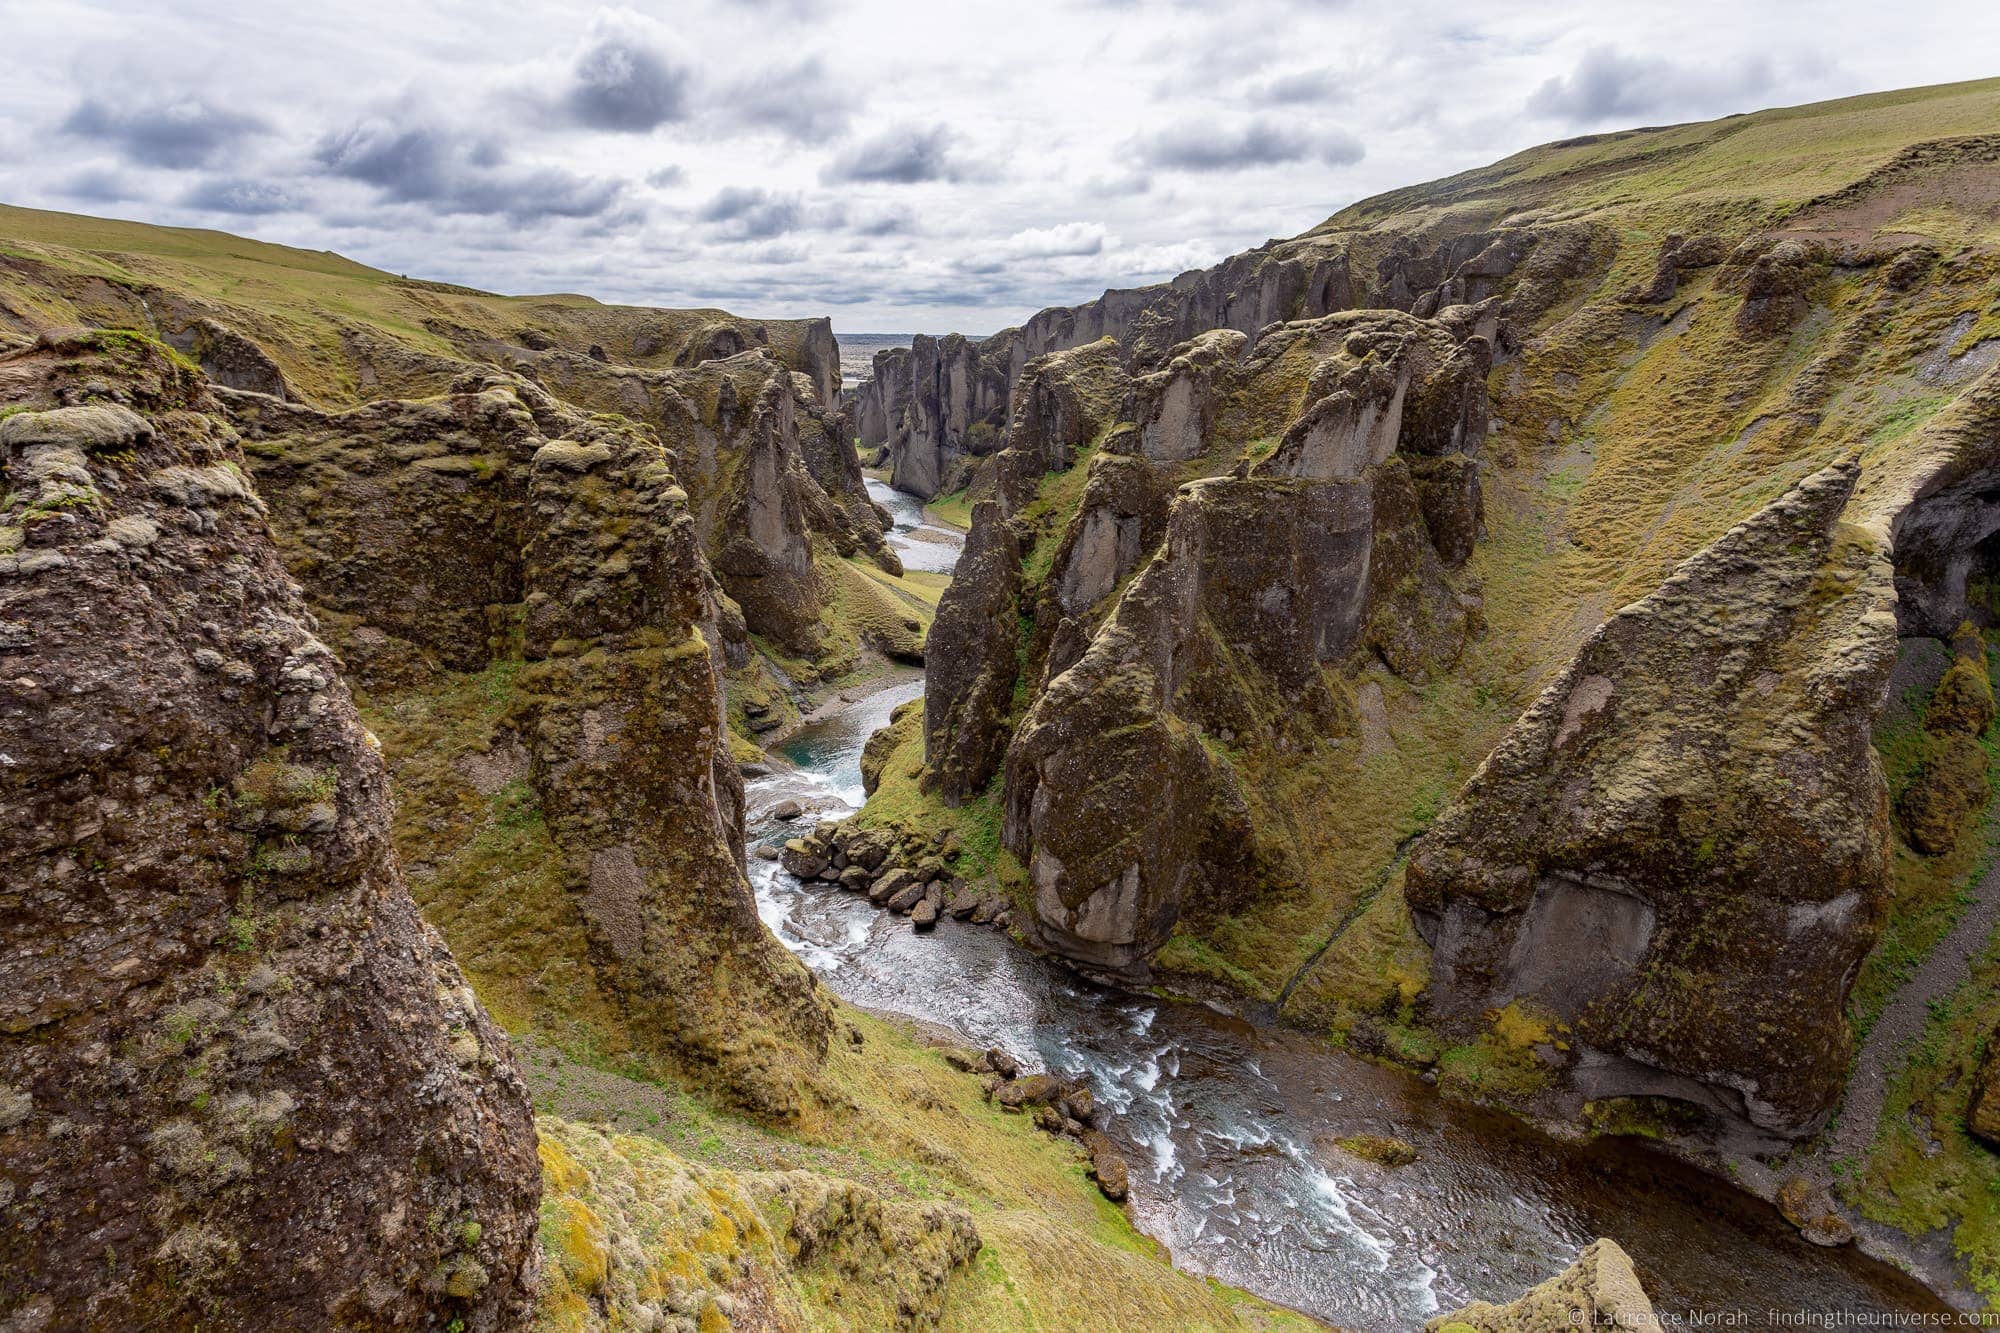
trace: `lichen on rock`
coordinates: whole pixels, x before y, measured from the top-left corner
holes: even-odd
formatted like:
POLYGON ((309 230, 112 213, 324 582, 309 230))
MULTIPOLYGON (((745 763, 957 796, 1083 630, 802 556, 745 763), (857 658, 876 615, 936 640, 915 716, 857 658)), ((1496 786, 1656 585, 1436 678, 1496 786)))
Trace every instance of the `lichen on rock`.
POLYGON ((167 1322, 388 1328, 454 1321, 471 1331, 515 1327, 535 1285, 534 1212, 539 1190, 528 1101, 505 1037, 487 1018, 439 937, 418 918, 390 846, 388 781, 330 652, 278 558, 234 435, 192 374, 160 349, 134 339, 115 363, 72 345, 9 356, 6 382, 32 407, 0 427, 0 471, 13 491, 25 462, 66 441, 98 501, 27 525, 25 554, 55 557, 0 571, 0 622, 25 628, 0 640, 0 922, 0 1169, 11 1201, 0 1213, 0 1312, 60 1311, 62 1327, 136 1327, 167 1322))
POLYGON ((1887 909, 1888 798, 1869 734, 1895 652, 1893 593, 1885 543, 1840 519, 1861 470, 1847 461, 1821 469, 1686 562, 1653 594, 1611 616, 1516 724, 1410 855, 1405 889, 1421 930, 1435 949, 1428 995, 1434 1020, 1461 1040, 1478 1034, 1489 1012, 1512 1001, 1533 1002, 1569 1033, 1557 1062, 1582 1096, 1667 1095, 1702 1104, 1726 1118, 1788 1136, 1812 1132, 1837 1103, 1850 1045, 1842 1001, 1887 909))

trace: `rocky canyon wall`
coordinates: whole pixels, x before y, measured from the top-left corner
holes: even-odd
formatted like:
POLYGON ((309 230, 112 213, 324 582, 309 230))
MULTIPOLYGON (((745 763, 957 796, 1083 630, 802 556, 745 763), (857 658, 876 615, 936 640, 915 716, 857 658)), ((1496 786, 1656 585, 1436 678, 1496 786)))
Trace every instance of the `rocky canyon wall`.
POLYGON ((0 516, 0 723, 0 933, 0 1311, 20 1328, 120 1328, 159 1325, 515 1328, 525 1319, 540 1257, 534 1242, 539 1179, 528 1099, 506 1037, 489 1021, 439 937, 417 916, 389 841, 389 790, 376 744, 359 722, 337 662, 279 559, 234 432, 191 370, 137 338, 58 336, 1 360, 0 470, 8 498, 0 516))

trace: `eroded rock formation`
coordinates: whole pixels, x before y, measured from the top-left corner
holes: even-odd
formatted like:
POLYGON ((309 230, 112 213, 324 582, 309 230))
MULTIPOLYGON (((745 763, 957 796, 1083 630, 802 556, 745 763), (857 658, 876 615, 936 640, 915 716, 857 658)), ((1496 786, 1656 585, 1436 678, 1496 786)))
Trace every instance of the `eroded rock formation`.
POLYGON ((1045 945, 1096 968, 1140 972, 1185 912, 1228 913, 1259 895, 1296 893, 1304 873, 1286 834, 1261 815, 1231 751, 1304 753, 1355 732, 1353 701, 1324 675, 1366 654, 1413 678, 1454 659, 1477 622, 1477 602, 1450 577, 1478 523, 1475 450, 1485 427, 1485 340, 1394 312, 1367 312, 1269 329, 1255 347, 1233 330, 1210 333, 1178 350, 1157 373, 1131 379, 1115 345, 1105 340, 1039 360, 1022 376, 1007 448, 995 462, 997 500, 979 505, 966 563, 940 609, 926 709, 928 780, 952 803, 982 791, 1005 752, 1005 841, 1035 883, 1035 931, 1045 945), (1088 467, 1081 495, 1064 511, 1040 499, 1045 477, 1088 467), (1464 470, 1455 491, 1427 497, 1411 474, 1450 459, 1464 470), (1016 684, 1026 679, 1029 703, 1010 739, 1016 684), (1028 569, 1030 547, 1051 552, 1028 569))
POLYGON ((1568 1269, 1503 1306, 1479 1300, 1453 1313, 1436 1316, 1424 1325, 1426 1333, 1537 1333, 1565 1329, 1615 1329, 1641 1333, 1661 1333, 1661 1323, 1634 1270, 1630 1257, 1613 1241, 1601 1238, 1587 1246, 1568 1269))
POLYGON ((703 560, 698 522, 657 435, 624 419, 586 416, 522 382, 486 374, 439 401, 381 403, 341 416, 246 396, 233 399, 262 491, 270 497, 288 564, 339 627, 342 648, 370 680, 419 680, 441 668, 474 672, 502 659, 521 661, 517 698, 488 751, 514 756, 567 868, 568 899, 590 938, 593 983, 612 998, 642 1048, 761 1113, 786 1119, 799 1111, 799 1083, 823 1054, 830 1019, 809 973, 762 930, 742 868, 742 784, 724 739, 720 671, 732 613, 703 560))
POLYGON ((1816 473, 1682 565, 1656 592, 1612 616, 1525 714, 1412 852, 1405 884, 1420 929, 1433 946, 1431 1015, 1450 1034, 1471 1035, 1494 1009, 1517 1004, 1553 1018, 1569 1034, 1558 1064, 1582 1096, 1672 1095, 1782 1135, 1811 1133, 1836 1103, 1849 1056, 1844 996, 1884 917, 1888 877, 1888 797, 1869 733, 1895 653, 1891 570, 1880 540, 1839 521, 1860 471, 1851 461, 1816 473))
POLYGON ((0 420, 0 663, 0 1170, 0 1321, 23 1329, 180 1325, 399 1328, 447 1323, 485 1331, 519 1326, 535 1279, 537 1170, 529 1103, 505 1038, 486 1017, 442 942, 416 915, 390 847, 388 781, 329 650, 277 555, 235 439, 198 383, 158 350, 128 339, 104 356, 87 337, 0 359, 8 405, 29 408, 0 420))

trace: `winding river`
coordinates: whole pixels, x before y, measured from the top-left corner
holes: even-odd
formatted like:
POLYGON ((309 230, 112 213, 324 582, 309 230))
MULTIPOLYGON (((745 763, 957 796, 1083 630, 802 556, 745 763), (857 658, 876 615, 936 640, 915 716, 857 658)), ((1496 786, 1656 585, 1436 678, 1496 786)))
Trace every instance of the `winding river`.
MULTIPOLYGON (((1546 1137, 1507 1118, 1444 1102, 1419 1076, 1353 1059, 1301 1034, 1248 1022, 1210 1007, 1100 989, 990 930, 948 920, 928 935, 827 883, 800 883, 769 861, 750 861, 761 914, 782 940, 849 1001, 950 1026, 976 1046, 1000 1045, 1030 1065, 1084 1080, 1118 1114, 1110 1131, 1129 1154, 1134 1221, 1168 1247, 1177 1263, 1354 1330, 1407 1330, 1472 1298, 1507 1299, 1564 1267, 1591 1238, 1611 1236, 1631 1254, 1662 1313, 1725 1327, 1780 1327, 1773 1312, 1942 1312, 1943 1308, 1900 1273, 1848 1251, 1808 1245, 1766 1206, 1628 1141, 1577 1144, 1546 1137), (1333 1140, 1359 1133, 1395 1134, 1418 1148, 1418 1161, 1396 1170, 1344 1154, 1333 1140)), ((922 693, 914 678, 797 732, 775 752, 796 766, 749 784, 752 841, 779 842, 792 831, 764 813, 780 799, 795 798, 829 818, 860 805, 859 751, 896 706, 922 693)), ((892 539, 909 568, 951 568, 957 535, 927 523, 917 502, 870 482, 897 522, 892 539)))

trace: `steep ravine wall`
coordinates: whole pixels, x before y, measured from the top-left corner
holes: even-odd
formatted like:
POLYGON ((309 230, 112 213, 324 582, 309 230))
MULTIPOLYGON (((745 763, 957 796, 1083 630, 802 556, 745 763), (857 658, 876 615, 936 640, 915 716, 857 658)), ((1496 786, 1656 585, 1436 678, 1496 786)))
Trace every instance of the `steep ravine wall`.
POLYGON ((0 694, 0 1208, 0 1318, 21 1329, 246 1326, 519 1328, 536 1282, 539 1179, 528 1100, 506 1037, 489 1021, 439 937, 417 916, 391 848, 388 786, 377 746, 361 725, 334 656, 281 563, 233 433, 191 369, 137 339, 55 339, 1 360, 0 466, 0 656, 7 668, 0 694))
MULTIPOLYGON (((933 631, 924 782, 956 828, 995 824, 1004 855, 985 864, 1031 910, 1040 942, 1084 965, 1285 999, 1285 1016, 1363 1051, 1434 1069, 1449 1092, 1586 1124, 1809 1141, 1841 1101, 1854 1036, 1900 983, 1894 959, 1928 947, 1968 888, 1925 801, 1965 828, 1989 792, 1984 775, 1927 741, 1905 760, 1879 729, 1899 649, 1992 622, 1991 383, 1996 259, 1988 141, 1965 132, 1992 108, 1990 86, 1908 94, 1935 111, 1915 145, 1904 99, 1879 97, 1812 109, 1851 184, 1802 168, 1784 116, 1622 135, 1540 149, 1491 170, 1358 205, 1311 234, 1134 299, 1116 293, 1057 330, 1114 321, 1122 337, 1028 362, 1014 384, 1006 448, 982 467, 971 559, 933 631), (1379 543, 1301 547, 1264 622, 1258 589, 1233 582, 1298 543, 1276 509, 1258 510, 1255 538, 1222 561, 1200 511, 1310 457, 1382 460, 1365 445, 1396 412, 1418 528, 1454 595, 1375 611, 1363 650, 1320 657, 1320 582, 1420 590, 1424 578, 1378 577, 1379 543), (1317 321, 1251 327, 1252 287, 1310 303, 1335 285, 1252 277, 1289 258, 1343 253, 1349 304, 1407 310, 1491 355, 1480 402, 1364 389, 1396 378, 1387 344, 1350 343, 1349 361, 1263 395, 1279 419, 1251 421, 1216 392, 1317 321), (1213 820, 1236 864, 1213 876, 1197 853, 1213 820), (1182 309, 1226 326, 1159 349, 1182 309), (1477 609, 1436 641, 1438 605, 1477 609), (1777 546, 1752 559, 1736 549, 1768 529, 1777 546), (1150 882, 1186 896, 1164 912, 1150 882), (1050 837, 1078 809, 1073 843, 1050 837)), ((1985 1029, 1975 997, 1933 1011, 1965 1054, 1937 1074, 1920 1112, 1957 1145, 1985 1029)), ((1942 1171, 1986 1180, 1981 1148, 1942 1166, 1903 1165, 1855 1208, 1913 1219, 1942 1171)))
POLYGON ((230 397, 260 489, 270 500, 288 566, 339 625, 338 642, 377 692, 510 665, 511 706, 479 743, 496 771, 486 783, 524 782, 567 873, 553 904, 588 939, 590 987, 621 1016, 624 1034, 640 1051, 756 1111, 785 1119, 799 1114, 799 1082, 823 1053, 830 1021, 809 973, 762 930, 742 874, 741 781, 725 740, 720 681, 728 638, 725 603, 701 551, 699 525, 659 437, 623 418, 588 417, 522 380, 476 375, 441 400, 384 403, 334 416, 248 394, 230 397))

